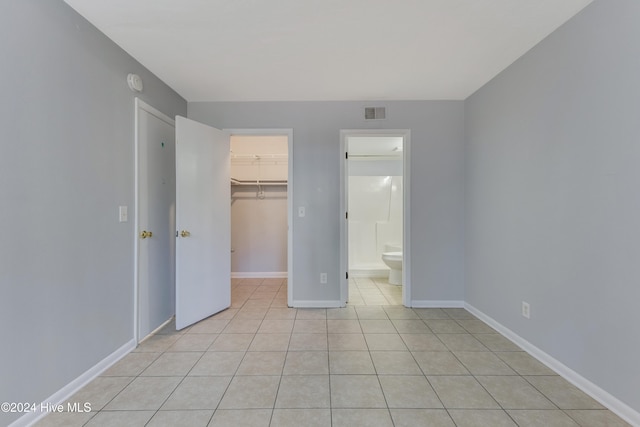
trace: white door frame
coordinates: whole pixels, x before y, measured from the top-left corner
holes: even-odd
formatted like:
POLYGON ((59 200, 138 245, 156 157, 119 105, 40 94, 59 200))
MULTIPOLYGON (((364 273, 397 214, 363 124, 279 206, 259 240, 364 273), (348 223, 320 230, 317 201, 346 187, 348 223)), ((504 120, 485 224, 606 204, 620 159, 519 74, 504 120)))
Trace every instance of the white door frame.
POLYGON ((134 231, 133 235, 134 245, 134 314, 133 330, 135 342, 139 343, 139 314, 139 248, 140 242, 138 237, 139 225, 139 206, 141 194, 139 188, 139 179, 140 169, 139 164, 140 160, 139 156, 140 142, 139 138, 140 112, 144 111, 175 127, 175 121, 168 116, 136 97, 135 99, 134 118, 134 126, 135 130, 134 143, 134 231))
POLYGON ((287 196, 287 220, 288 224, 287 231, 287 289, 288 305, 290 308, 293 304, 293 285, 292 281, 293 275, 293 175, 293 129, 289 128, 279 129, 247 129, 236 128, 232 129, 222 129, 232 136, 287 136, 288 140, 288 157, 287 196))
POLYGON ((348 193, 348 168, 346 159, 347 147, 347 138, 358 136, 369 136, 373 137, 390 136, 403 137, 403 268, 402 278, 403 282, 402 293, 403 305, 410 308, 412 303, 411 292, 411 274, 410 255, 411 247, 410 238, 411 234, 410 207, 410 140, 411 132, 407 129, 382 129, 354 130, 348 129, 340 131, 340 149, 342 166, 340 170, 340 264, 341 273, 340 291, 341 305, 345 305, 348 298, 348 280, 346 276, 348 269, 348 229, 345 215, 348 205, 347 201, 348 193))

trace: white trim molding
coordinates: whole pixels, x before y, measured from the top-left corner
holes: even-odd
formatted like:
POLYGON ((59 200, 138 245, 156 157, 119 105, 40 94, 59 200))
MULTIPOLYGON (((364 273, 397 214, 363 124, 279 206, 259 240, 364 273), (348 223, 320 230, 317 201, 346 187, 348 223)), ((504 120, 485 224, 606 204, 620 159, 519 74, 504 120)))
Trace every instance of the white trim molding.
POLYGON ((461 308, 465 307, 464 301, 454 300, 411 300, 411 308, 461 308))
POLYGON ((343 306, 339 300, 318 301, 300 300, 293 300, 291 307, 296 308, 338 308, 343 306))
POLYGON ((630 424, 636 426, 640 426, 640 413, 598 386, 571 369, 562 363, 509 329, 466 302, 463 307, 517 345, 546 366, 557 373, 562 377, 630 424))
POLYGON ((175 319, 175 315, 174 315, 160 325, 146 336, 141 338, 139 338, 139 344, 141 344, 145 341, 151 337, 155 335, 161 330, 175 319))
MULTIPOLYGON (((251 129, 243 128, 225 128, 224 131, 228 132, 231 136, 236 135, 280 135, 287 136, 288 140, 288 154, 287 201, 287 221, 288 225, 287 240, 287 272, 285 277, 293 278, 293 235, 294 231, 293 227, 294 209, 293 199, 294 183, 294 139, 293 128, 255 128, 251 129)), ((293 283, 289 282, 287 289, 288 306, 294 306, 293 301, 293 283)), ((261 276, 264 277, 283 277, 281 276, 261 276)), ((231 278, 235 277, 233 272, 231 278)))
POLYGON ((288 273, 286 272, 231 272, 231 278, 288 278, 288 273))
POLYGON ((48 414, 45 410, 44 412, 39 408, 45 408, 51 405, 58 405, 63 403, 94 379, 129 353, 136 348, 136 340, 132 339, 112 353, 55 393, 46 399, 38 406, 36 411, 27 413, 8 426, 11 427, 24 427, 33 425, 48 414))
MULTIPOLYGON (((141 193, 140 188, 140 143, 140 117, 142 110, 175 128, 175 120, 140 99, 137 96, 134 100, 134 183, 134 232, 132 237, 133 241, 134 254, 133 301, 134 299, 133 312, 133 329, 134 339, 137 343, 141 339, 139 330, 140 318, 139 280, 140 272, 140 264, 139 260, 140 252, 138 235, 138 231, 140 226, 139 209, 141 193)), ((173 286, 175 293, 175 280, 173 286)))
POLYGON ((340 209, 338 213, 340 238, 340 269, 339 273, 340 281, 340 296, 343 308, 346 304, 348 299, 349 281, 345 273, 349 271, 348 260, 348 223, 345 216, 348 206, 348 181, 349 177, 347 157, 348 147, 348 138, 365 136, 374 137, 395 136, 403 138, 403 179, 402 183, 403 189, 403 235, 402 302, 404 306, 409 307, 411 302, 412 286, 411 261, 411 219, 410 215, 411 209, 411 172, 410 168, 411 162, 411 129, 340 129, 340 136, 340 209))

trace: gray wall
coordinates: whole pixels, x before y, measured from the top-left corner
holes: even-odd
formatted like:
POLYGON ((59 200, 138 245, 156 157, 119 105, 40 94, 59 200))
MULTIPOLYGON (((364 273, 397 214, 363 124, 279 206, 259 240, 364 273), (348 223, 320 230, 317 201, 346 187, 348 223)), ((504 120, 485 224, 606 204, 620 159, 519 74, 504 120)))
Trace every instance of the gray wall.
POLYGON ((387 106, 387 120, 380 122, 365 122, 363 108, 373 104, 359 102, 253 102, 189 103, 188 114, 190 118, 220 128, 293 128, 293 206, 306 206, 306 216, 302 218, 294 217, 293 267, 294 301, 337 301, 340 297, 339 227, 342 216, 339 209, 341 156, 340 154, 340 129, 411 129, 411 151, 412 279, 414 300, 463 300, 463 101, 417 101, 412 102, 378 102, 374 104, 387 106), (328 272, 329 283, 321 285, 318 278, 321 272, 328 272))
POLYGON ((466 280, 464 300, 640 412, 640 336, 636 330, 640 322, 640 284, 640 199, 638 190, 640 170, 640 3, 636 0, 611 0, 594 2, 465 102, 466 160, 466 280), (531 303, 531 320, 527 320, 520 315, 521 300, 531 303))
POLYGON ((287 273, 287 186, 261 186, 265 198, 257 198, 258 186, 231 186, 231 245, 234 251, 231 255, 231 272, 240 277, 255 277, 256 273, 287 273))
MULTIPOLYGON (((131 72, 140 73, 145 83, 144 100, 169 115, 186 114, 186 102, 60 1, 7 0, 0 7, 0 126, 2 132, 2 153, 0 157, 0 217, 3 225, 0 243, 0 317, 2 350, 0 354, 0 401, 41 402, 133 338, 134 150, 134 95, 126 86, 126 75, 131 72), (129 223, 118 223, 118 205, 129 205, 129 223)), ((18 414, 0 414, 0 425, 9 424, 18 414)))
MULTIPOLYGON (((636 188, 640 178, 640 83, 640 27, 640 4, 634 0, 598 0, 466 101, 377 102, 388 107, 388 119, 383 122, 364 122, 361 102, 190 103, 189 117, 220 128, 294 128, 294 206, 306 206, 307 217, 294 219, 294 276, 296 300, 339 300, 339 213, 340 175, 339 129, 411 128, 412 276, 414 300, 465 300, 639 411, 638 392, 640 339, 633 329, 639 322, 640 201, 636 188), (519 315, 521 300, 531 303, 532 319, 526 320, 519 315), (329 272, 329 284, 319 285, 319 272, 329 272)), ((133 338, 133 172, 133 95, 125 85, 126 73, 137 72, 145 81, 144 100, 169 115, 186 114, 187 103, 60 1, 8 0, 0 7, 0 124, 3 153, 0 159, 0 214, 4 228, 0 244, 0 315, 3 349, 0 356, 0 401, 42 401, 133 338), (129 205, 130 222, 117 223, 117 206, 129 205)), ((0 424, 9 424, 17 415, 0 414, 0 424)))

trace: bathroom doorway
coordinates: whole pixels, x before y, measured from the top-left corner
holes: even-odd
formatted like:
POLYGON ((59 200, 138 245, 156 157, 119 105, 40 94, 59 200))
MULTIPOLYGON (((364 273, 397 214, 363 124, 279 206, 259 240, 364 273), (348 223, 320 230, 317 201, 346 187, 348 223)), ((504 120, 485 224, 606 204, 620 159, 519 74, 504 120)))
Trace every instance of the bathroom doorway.
MULTIPOLYGON (((232 283, 251 283, 266 279, 272 281, 291 277, 292 256, 291 245, 291 185, 292 129, 268 129, 248 130, 236 129, 227 131, 231 134, 231 163, 230 167, 231 181, 231 271, 232 283)), ((287 286, 287 298, 290 306, 291 300, 291 286, 287 286)))
POLYGON ((408 168, 409 130, 343 130, 341 134, 341 145, 344 162, 341 178, 342 185, 341 210, 345 214, 341 223, 341 265, 345 273, 341 287, 342 304, 359 305, 410 305, 409 236, 409 195, 408 168))

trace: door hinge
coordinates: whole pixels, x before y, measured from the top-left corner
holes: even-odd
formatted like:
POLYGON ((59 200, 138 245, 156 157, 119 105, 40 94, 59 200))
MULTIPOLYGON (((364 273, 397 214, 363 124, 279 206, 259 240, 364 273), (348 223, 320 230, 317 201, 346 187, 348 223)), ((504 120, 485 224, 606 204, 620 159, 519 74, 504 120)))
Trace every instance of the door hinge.
POLYGON ((348 219, 348 212, 344 213, 346 214, 345 217, 345 219, 349 220, 348 219))
POLYGON ((348 159, 348 152, 345 152, 345 159, 348 159))
POLYGON ((346 272, 346 279, 350 278, 348 276, 348 272, 346 272))

